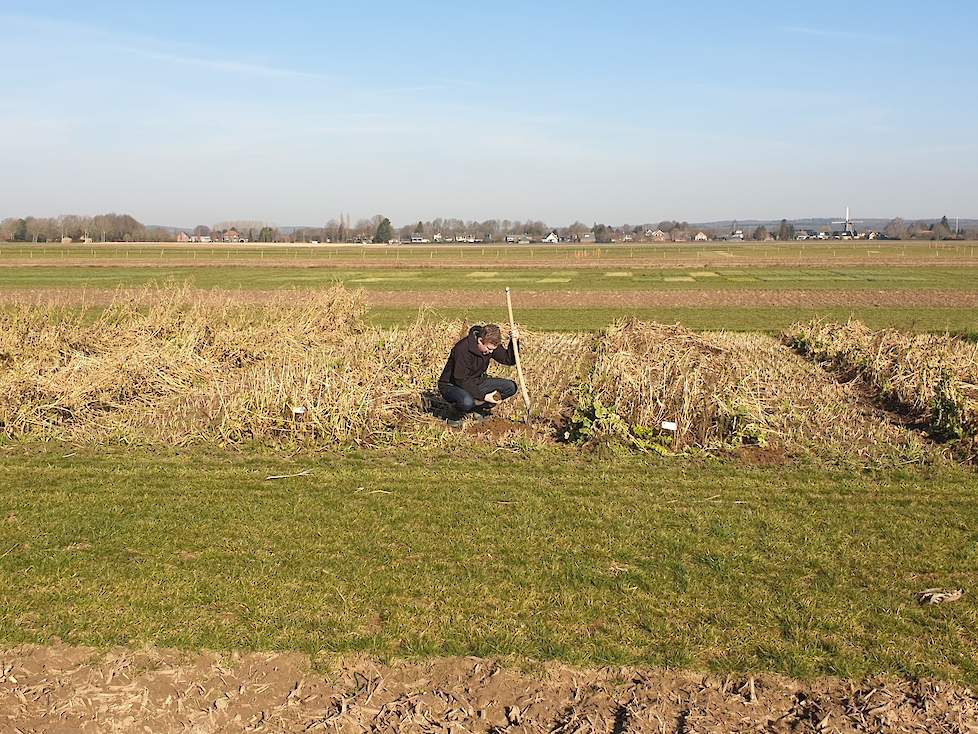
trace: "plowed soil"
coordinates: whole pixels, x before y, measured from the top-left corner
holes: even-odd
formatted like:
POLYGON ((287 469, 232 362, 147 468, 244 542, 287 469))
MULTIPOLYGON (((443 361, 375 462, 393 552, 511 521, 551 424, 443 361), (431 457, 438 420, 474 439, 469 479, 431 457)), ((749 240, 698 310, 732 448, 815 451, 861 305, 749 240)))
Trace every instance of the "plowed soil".
POLYGON ((585 671, 550 663, 526 673, 482 658, 455 658, 387 665, 366 658, 335 663, 326 674, 314 671, 308 658, 293 654, 188 654, 156 649, 102 653, 85 648, 28 646, 0 652, 0 732, 56 734, 82 732, 414 732, 542 732, 561 734, 600 732, 978 732, 978 696, 964 687, 931 681, 817 679, 805 682, 769 675, 707 675, 690 672, 617 668, 585 671))

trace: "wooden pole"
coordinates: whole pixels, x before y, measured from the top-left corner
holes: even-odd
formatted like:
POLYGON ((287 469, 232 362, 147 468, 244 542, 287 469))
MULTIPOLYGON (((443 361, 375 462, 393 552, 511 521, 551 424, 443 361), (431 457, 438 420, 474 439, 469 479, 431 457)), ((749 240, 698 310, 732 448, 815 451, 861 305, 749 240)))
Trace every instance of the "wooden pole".
MULTIPOLYGON (((531 407, 530 399, 526 387, 525 380, 522 369, 517 340, 512 340, 518 378, 522 397, 526 410, 526 422, 529 423, 531 407)), ((511 299, 510 288, 506 286, 506 292, 507 304, 511 330, 515 325, 511 299)))

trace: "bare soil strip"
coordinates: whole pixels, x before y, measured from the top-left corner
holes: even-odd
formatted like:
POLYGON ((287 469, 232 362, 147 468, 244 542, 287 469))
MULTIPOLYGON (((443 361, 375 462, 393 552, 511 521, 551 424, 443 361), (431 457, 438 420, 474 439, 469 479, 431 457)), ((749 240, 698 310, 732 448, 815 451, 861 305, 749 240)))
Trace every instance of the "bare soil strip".
POLYGON ((585 671, 551 663, 526 673, 491 660, 467 657, 387 665, 368 659, 348 659, 332 665, 330 674, 314 672, 307 657, 296 654, 188 654, 159 649, 96 651, 87 648, 26 646, 0 652, 0 730, 7 732, 256 732, 609 732, 880 732, 884 731, 961 732, 978 730, 978 697, 968 688, 932 681, 818 679, 804 682, 773 675, 706 675, 692 672, 615 668, 585 671))
MULTIPOLYGON (((872 290, 800 289, 778 290, 717 289, 649 290, 568 290, 520 291, 520 306, 524 308, 577 308, 600 307, 637 308, 664 307, 882 307, 978 308, 978 291, 919 289, 872 290)), ((463 304, 468 308, 498 308, 500 286, 493 285, 483 288, 419 291, 366 290, 364 294, 369 305, 376 307, 443 307, 447 304, 463 304)), ((120 297, 117 289, 79 288, 26 288, 6 290, 0 294, 0 305, 56 303, 66 305, 105 305, 120 297)), ((281 303, 284 294, 303 291, 261 290, 227 290, 227 296, 246 304, 281 303)), ((134 292, 150 292, 134 288, 134 292)))

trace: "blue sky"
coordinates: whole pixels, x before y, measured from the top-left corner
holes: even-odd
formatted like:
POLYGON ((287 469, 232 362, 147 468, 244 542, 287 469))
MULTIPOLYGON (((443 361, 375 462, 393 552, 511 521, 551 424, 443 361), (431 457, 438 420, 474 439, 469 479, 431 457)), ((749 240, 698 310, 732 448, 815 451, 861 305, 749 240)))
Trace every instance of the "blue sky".
POLYGON ((808 3, 767 2, 463 3, 56 2, 0 0, 4 62, 0 67, 0 216, 127 211, 144 222, 186 225, 247 217, 282 224, 320 224, 344 211, 355 219, 383 212, 398 224, 437 216, 626 222, 839 215, 847 204, 860 217, 978 216, 978 4, 968 2, 808 3))

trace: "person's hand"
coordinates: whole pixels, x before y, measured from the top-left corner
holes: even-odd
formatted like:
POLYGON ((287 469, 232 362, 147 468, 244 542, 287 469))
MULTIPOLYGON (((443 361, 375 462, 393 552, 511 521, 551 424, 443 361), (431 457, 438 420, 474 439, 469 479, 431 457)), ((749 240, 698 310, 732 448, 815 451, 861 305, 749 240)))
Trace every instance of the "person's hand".
POLYGON ((516 325, 511 325, 511 340, 520 340, 521 336, 519 329, 516 325))

